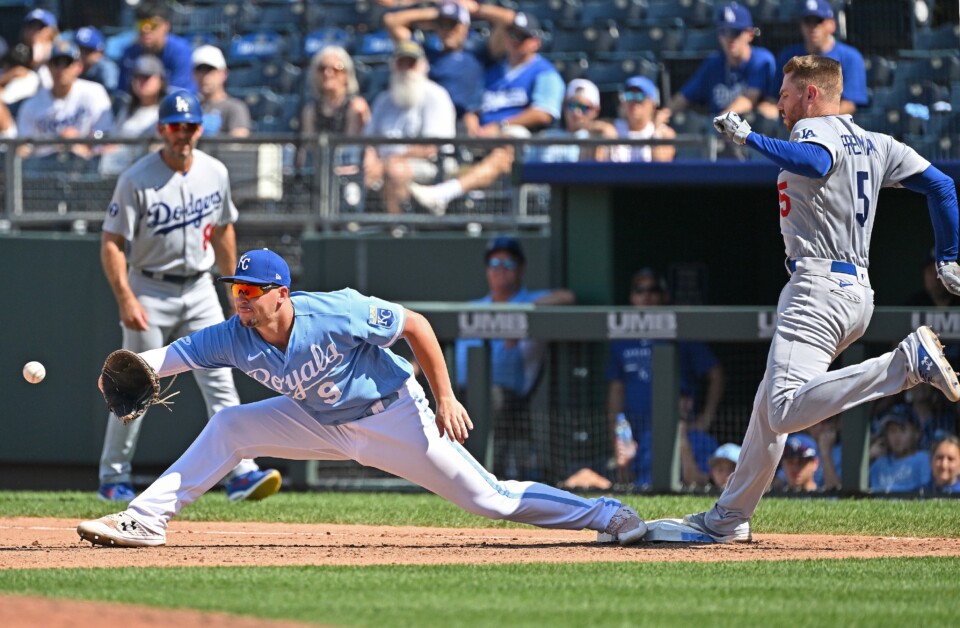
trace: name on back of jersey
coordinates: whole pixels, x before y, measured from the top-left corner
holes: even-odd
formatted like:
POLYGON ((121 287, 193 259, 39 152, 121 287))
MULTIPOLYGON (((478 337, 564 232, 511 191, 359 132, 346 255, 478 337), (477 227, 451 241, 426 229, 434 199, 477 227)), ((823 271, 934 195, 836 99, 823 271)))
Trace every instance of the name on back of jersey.
POLYGON ((859 136, 851 134, 840 134, 841 142, 848 155, 855 156, 859 156, 864 155, 869 157, 876 149, 870 138, 865 136, 859 136))

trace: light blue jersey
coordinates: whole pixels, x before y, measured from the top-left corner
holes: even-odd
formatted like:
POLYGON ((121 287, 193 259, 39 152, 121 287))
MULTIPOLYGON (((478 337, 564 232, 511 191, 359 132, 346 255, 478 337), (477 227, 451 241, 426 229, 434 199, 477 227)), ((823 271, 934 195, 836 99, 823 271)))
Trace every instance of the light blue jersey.
POLYGON ((291 294, 295 316, 289 344, 285 354, 264 340, 255 330, 243 327, 237 316, 174 342, 171 346, 191 368, 235 367, 270 389, 290 398, 319 423, 333 425, 354 421, 364 416, 373 404, 400 390, 412 375, 412 365, 388 349, 401 335, 405 322, 405 309, 400 305, 363 295, 350 288, 328 293, 296 292, 291 294))

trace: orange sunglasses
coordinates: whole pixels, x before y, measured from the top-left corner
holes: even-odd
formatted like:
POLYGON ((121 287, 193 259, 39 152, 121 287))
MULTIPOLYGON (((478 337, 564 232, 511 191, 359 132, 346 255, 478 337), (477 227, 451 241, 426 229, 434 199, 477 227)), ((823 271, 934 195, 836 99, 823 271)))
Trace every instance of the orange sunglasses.
POLYGON ((261 286, 252 284, 232 283, 231 286, 231 291, 234 297, 238 297, 242 295, 247 299, 256 298, 279 286, 269 284, 261 286))

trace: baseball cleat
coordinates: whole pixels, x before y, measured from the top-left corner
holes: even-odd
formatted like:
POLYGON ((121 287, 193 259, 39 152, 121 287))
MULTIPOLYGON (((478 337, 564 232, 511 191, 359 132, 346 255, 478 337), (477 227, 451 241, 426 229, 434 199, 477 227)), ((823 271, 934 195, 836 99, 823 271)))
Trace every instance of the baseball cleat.
POLYGON ((126 482, 112 483, 103 484, 99 487, 98 494, 98 498, 104 501, 108 501, 129 502, 135 498, 136 494, 131 484, 126 482))
POLYGON ((639 542, 647 532, 647 526, 635 510, 628 506, 622 504, 612 518, 603 532, 598 533, 597 543, 609 543, 616 542, 623 546, 631 545, 639 542))
POLYGON ((282 484, 282 477, 278 470, 256 470, 245 473, 227 482, 226 490, 229 501, 238 501, 242 500, 255 501, 264 499, 278 492, 282 484))
POLYGON ((735 543, 747 543, 752 542, 752 534, 749 521, 737 525, 732 534, 723 534, 712 530, 706 523, 706 511, 701 513, 685 515, 682 520, 683 524, 707 535, 716 543, 720 544, 735 543))
POLYGON ((928 326, 922 326, 917 330, 916 334, 919 341, 917 347, 917 370, 920 380, 938 389, 952 402, 960 401, 960 383, 954 370, 943 353, 943 347, 936 333, 928 326))
POLYGON ((165 544, 165 534, 150 531, 124 512, 108 515, 99 519, 82 522, 77 529, 79 536, 95 545, 119 547, 136 547, 159 546, 165 544))
POLYGON ((444 215, 447 209, 448 203, 444 202, 439 198, 435 188, 432 186, 426 186, 411 182, 408 186, 411 195, 417 203, 435 215, 440 216, 444 215))

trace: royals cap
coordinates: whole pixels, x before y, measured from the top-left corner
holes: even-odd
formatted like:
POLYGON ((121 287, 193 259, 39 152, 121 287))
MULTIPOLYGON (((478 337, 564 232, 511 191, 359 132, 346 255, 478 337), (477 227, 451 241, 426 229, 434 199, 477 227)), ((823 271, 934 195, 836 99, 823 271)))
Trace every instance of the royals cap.
POLYGON ((521 245, 518 239, 512 236, 505 235, 498 236, 490 240, 487 244, 485 252, 485 260, 488 260, 495 253, 499 251, 505 251, 509 253, 521 263, 525 263, 525 256, 521 245))
POLYGON ((226 283, 242 283, 258 285, 277 285, 289 287, 291 283, 289 267, 282 257, 269 249, 255 249, 242 254, 238 260, 234 276, 221 277, 217 280, 226 283))
POLYGON ((659 93, 658 89, 651 79, 644 76, 635 76, 627 79, 624 89, 627 90, 634 89, 643 92, 648 98, 652 99, 657 106, 660 104, 659 93))

